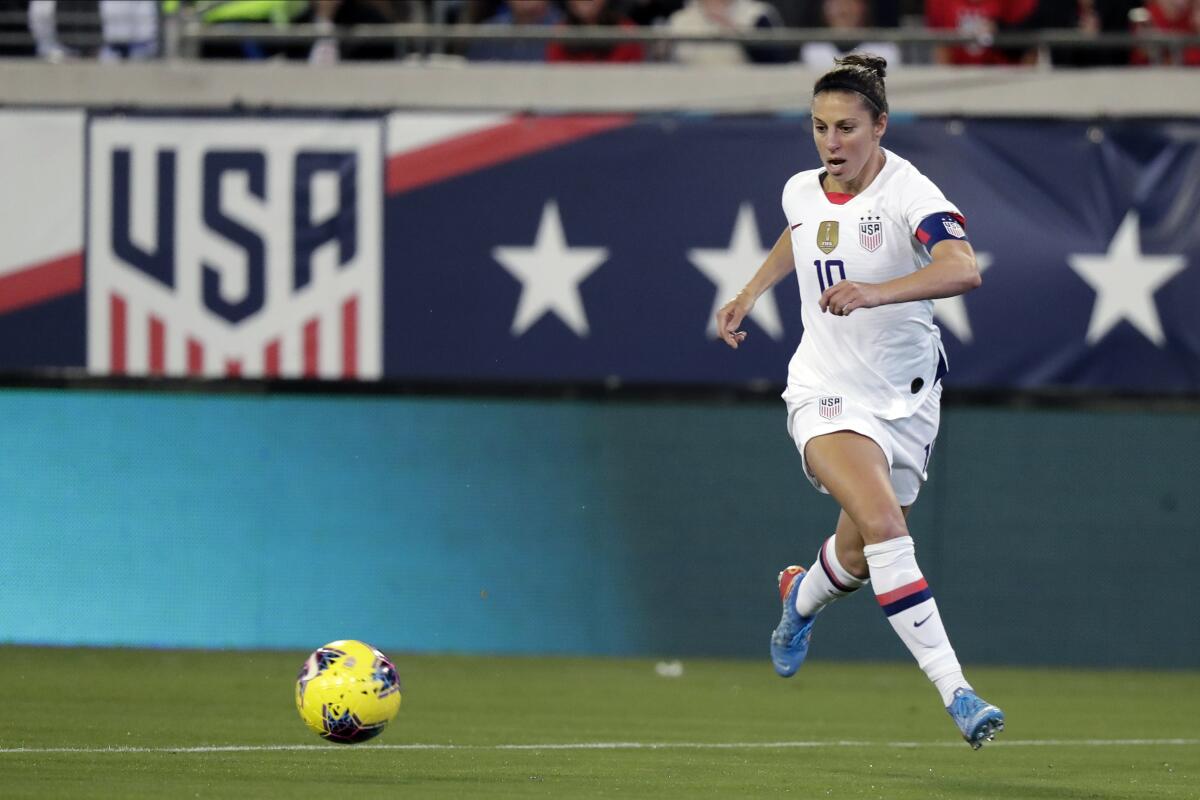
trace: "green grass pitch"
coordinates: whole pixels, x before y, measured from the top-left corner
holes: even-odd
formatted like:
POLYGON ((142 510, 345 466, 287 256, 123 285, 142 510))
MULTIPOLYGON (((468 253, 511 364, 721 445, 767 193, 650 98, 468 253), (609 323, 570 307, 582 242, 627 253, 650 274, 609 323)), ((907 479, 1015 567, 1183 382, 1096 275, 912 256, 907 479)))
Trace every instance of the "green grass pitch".
POLYGON ((793 680, 775 678, 767 661, 687 661, 681 677, 659 677, 651 660, 393 655, 405 686, 401 714, 382 736, 365 745, 341 746, 323 742, 302 726, 292 702, 293 681, 306 653, 179 651, 0 647, 0 795, 6 798, 323 797, 759 797, 915 799, 1012 798, 1035 799, 1200 798, 1200 677, 1199 673, 968 668, 979 692, 1006 710, 1009 728, 978 753, 962 742, 933 690, 914 665, 809 663, 793 680))

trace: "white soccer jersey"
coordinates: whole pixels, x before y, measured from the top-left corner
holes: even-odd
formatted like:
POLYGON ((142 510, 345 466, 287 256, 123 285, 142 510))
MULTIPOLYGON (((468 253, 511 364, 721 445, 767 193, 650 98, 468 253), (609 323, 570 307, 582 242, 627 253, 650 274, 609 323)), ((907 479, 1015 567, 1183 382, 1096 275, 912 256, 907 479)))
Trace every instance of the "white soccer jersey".
POLYGON ((939 357, 944 358, 939 329, 933 322, 933 302, 927 300, 856 309, 845 317, 821 311, 818 302, 825 289, 839 280, 878 283, 909 274, 927 265, 931 259, 914 235, 922 219, 937 212, 959 213, 938 188, 908 161, 885 149, 886 163, 864 192, 839 205, 829 200, 820 182, 821 168, 795 174, 784 187, 782 204, 789 223, 802 307, 803 337, 789 365, 788 388, 783 397, 814 394, 845 396, 884 420, 910 416, 921 404, 934 384, 939 357))

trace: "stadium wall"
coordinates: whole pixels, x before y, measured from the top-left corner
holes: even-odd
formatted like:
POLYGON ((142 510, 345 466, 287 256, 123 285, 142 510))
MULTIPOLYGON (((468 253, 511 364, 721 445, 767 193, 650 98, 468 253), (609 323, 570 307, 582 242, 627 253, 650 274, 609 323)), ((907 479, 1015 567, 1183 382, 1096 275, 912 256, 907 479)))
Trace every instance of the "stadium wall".
MULTIPOLYGON (((710 66, 666 64, 581 65, 495 64, 413 60, 400 64, 351 62, 328 68, 313 68, 304 63, 273 62, 268 65, 188 61, 113 65, 82 61, 51 65, 29 59, 0 59, 0 103, 9 106, 112 108, 154 110, 168 108, 241 109, 375 109, 563 113, 806 113, 819 71, 799 65, 710 66)), ((949 67, 894 65, 888 68, 889 105, 893 112, 945 116, 1099 118, 1200 116, 1200 87, 1191 68, 1046 69, 1035 67, 949 67)))
MULTIPOLYGON (((745 404, 527 399, 8 390, 0 393, 6 445, 0 465, 0 516, 6 548, 0 567, 0 642, 222 648, 308 648, 327 640, 359 636, 391 651, 761 657, 778 609, 774 572, 790 562, 808 563, 835 520, 836 507, 805 484, 778 402, 745 404)), ((1021 410, 959 406, 946 409, 927 487, 910 520, 923 563, 961 657, 968 663, 1200 666, 1200 626, 1190 588, 1199 566, 1200 497, 1193 486, 1200 469, 1200 417, 1184 412, 1021 410)), ((817 658, 906 659, 906 655, 866 593, 831 608, 817 633, 817 658)))

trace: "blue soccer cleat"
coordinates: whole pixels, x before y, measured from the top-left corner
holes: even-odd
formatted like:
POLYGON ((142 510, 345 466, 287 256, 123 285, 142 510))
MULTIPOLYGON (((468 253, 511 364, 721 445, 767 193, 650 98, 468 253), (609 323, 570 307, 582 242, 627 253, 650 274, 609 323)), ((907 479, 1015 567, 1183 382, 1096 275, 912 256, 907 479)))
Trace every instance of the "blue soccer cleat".
POLYGON ((1004 714, 1000 709, 988 703, 976 695, 971 689, 960 688, 954 691, 954 698, 947 710, 961 732, 965 741, 974 749, 980 749, 986 741, 991 741, 995 735, 1004 729, 1004 714))
POLYGON ((772 634, 770 647, 772 662, 777 673, 782 677, 790 677, 799 669, 806 657, 815 617, 802 617, 795 609, 796 594, 805 573, 804 567, 790 566, 779 574, 779 589, 782 599, 782 616, 779 624, 772 634))

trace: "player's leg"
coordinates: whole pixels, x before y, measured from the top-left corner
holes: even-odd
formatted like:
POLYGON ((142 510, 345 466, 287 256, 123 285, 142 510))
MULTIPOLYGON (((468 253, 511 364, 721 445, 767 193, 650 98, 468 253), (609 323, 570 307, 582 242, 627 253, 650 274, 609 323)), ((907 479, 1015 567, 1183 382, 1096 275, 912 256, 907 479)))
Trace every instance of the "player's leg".
MULTIPOLYGON (((869 582, 869 571, 863 551, 864 543, 861 532, 845 510, 840 510, 834 534, 821 543, 816 559, 807 571, 807 576, 797 592, 796 609, 803 616, 813 616, 827 605, 852 593, 869 582)), ((900 509, 906 521, 911 506, 904 506, 900 509)))
MULTIPOLYGON (((869 578, 868 567, 863 553, 864 541, 861 533, 851 518, 845 511, 841 509, 835 531, 835 539, 834 546, 837 560, 840 567, 848 572, 852 577, 865 580, 869 578)), ((901 512, 906 522, 912 505, 901 506, 901 512)))
MULTIPOLYGON (((835 600, 848 595, 867 583, 867 570, 862 555, 862 540, 852 519, 842 512, 834 535, 823 542, 811 567, 791 566, 779 573, 778 586, 783 607, 780 620, 771 637, 771 655, 776 671, 785 678, 794 674, 806 658, 813 623, 818 612, 835 600), (848 568, 838 553, 852 553, 857 568, 848 568)), ((887 429, 870 413, 850 403, 839 401, 831 411, 823 396, 789 391, 785 396, 788 401, 788 429, 803 460, 809 443, 812 439, 839 433, 857 432, 867 441, 890 442, 887 429)), ((805 463, 805 474, 818 492, 829 493, 805 463)))
MULTIPOLYGON (((913 540, 908 532, 906 518, 892 484, 891 467, 879 444, 867 437, 847 430, 809 440, 805 453, 807 467, 838 502, 854 524, 863 542, 862 550, 876 597, 891 625, 937 690, 968 741, 975 747, 1004 725, 1000 710, 978 700, 968 684, 941 621, 935 599, 917 564, 913 540), (971 713, 964 716, 954 711, 961 698, 974 698, 971 713)), ((852 546, 847 552, 847 560, 852 560, 852 546)))
MULTIPOLYGON (((816 559, 807 570, 797 566, 789 567, 779 574, 780 593, 785 605, 783 618, 772 639, 772 653, 778 672, 786 677, 794 673, 806 655, 812 623, 818 612, 833 602, 854 592, 869 582, 869 573, 863 550, 863 538, 852 519, 842 510, 833 536, 828 537, 819 547, 816 559), (804 640, 796 641, 797 634, 805 634, 804 640)), ((904 506, 902 512, 906 519, 909 508, 904 506)))
MULTIPOLYGON (((839 515, 834 534, 823 541, 819 547, 816 558, 807 570, 790 566, 781 576, 781 582, 799 580, 794 593, 794 610, 803 618, 810 619, 832 602, 851 594, 869 582, 869 574, 863 551, 864 544, 861 533, 849 515, 843 509, 839 515)), ((781 592, 785 595, 789 586, 781 586, 781 592)), ((901 510, 907 518, 908 507, 901 510)))
MULTIPOLYGON (((840 565, 835 554, 835 543, 838 538, 836 534, 821 544, 816 560, 808 571, 793 564, 779 573, 778 586, 782 603, 781 618, 771 636, 770 649, 773 664, 779 676, 790 677, 799 669, 806 657, 813 623, 818 612, 832 601, 849 594, 866 583, 865 573, 851 574, 840 565)), ((807 444, 813 438, 844 430, 870 431, 881 438, 885 432, 872 416, 839 399, 832 411, 823 396, 790 389, 785 395, 788 405, 788 429, 803 460, 807 444)), ((817 491, 828 492, 805 465, 805 473, 817 491)))
POLYGON ((795 609, 802 617, 811 618, 829 604, 854 592, 870 581, 862 552, 863 543, 861 535, 853 521, 845 512, 841 510, 834 534, 823 541, 818 549, 816 558, 804 575, 795 595, 795 609))
MULTIPOLYGON (((816 614, 830 603, 853 592, 868 582, 862 570, 856 575, 846 569, 837 556, 839 534, 835 532, 821 547, 815 564, 807 571, 798 566, 789 567, 779 574, 779 587, 783 608, 780 620, 772 634, 770 651, 776 672, 783 677, 791 677, 806 659, 816 614)), ((825 440, 863 442, 877 453, 883 468, 883 478, 887 480, 887 462, 879 446, 866 432, 882 438, 886 432, 873 421, 847 408, 843 420, 833 424, 814 418, 815 409, 801 407, 792 417, 792 432, 805 462, 805 469, 817 490, 832 492, 810 466, 808 455, 816 442, 825 440)), ((855 546, 851 543, 862 538, 857 531, 860 526, 852 513, 845 513, 839 519, 840 538, 858 552, 861 566, 861 543, 855 546)), ((854 471, 857 467, 846 465, 837 471, 854 471)))

